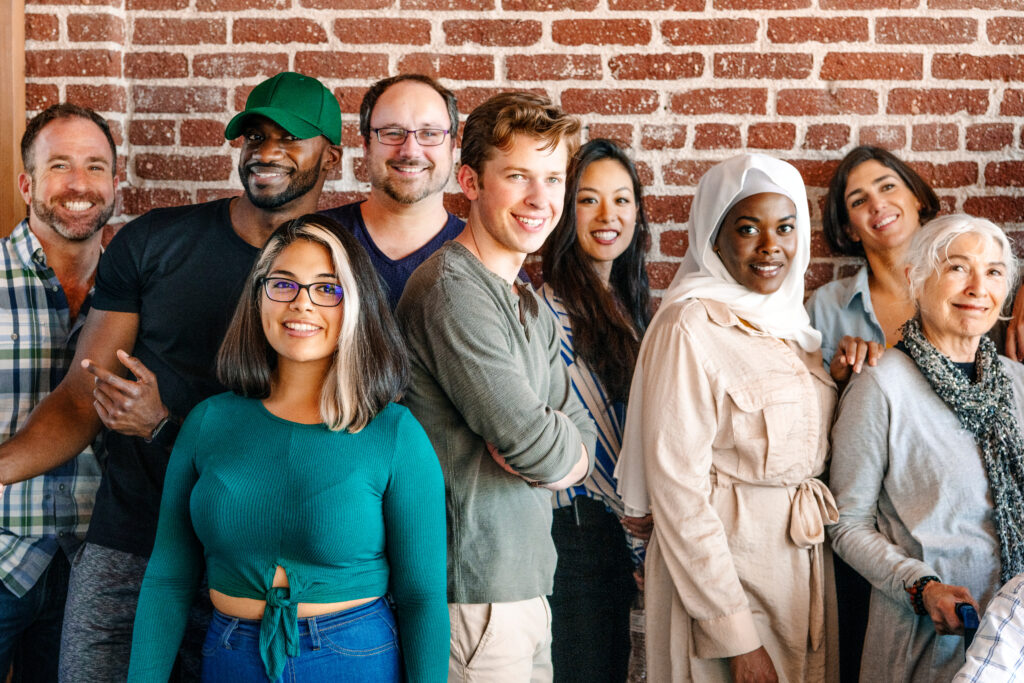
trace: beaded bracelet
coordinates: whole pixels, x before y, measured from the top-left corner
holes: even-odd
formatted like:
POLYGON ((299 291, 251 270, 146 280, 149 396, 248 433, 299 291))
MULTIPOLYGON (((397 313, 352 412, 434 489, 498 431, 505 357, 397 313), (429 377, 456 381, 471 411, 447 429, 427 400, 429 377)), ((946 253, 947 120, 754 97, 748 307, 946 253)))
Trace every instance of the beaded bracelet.
POLYGON ((910 586, 905 588, 906 592, 908 593, 912 608, 917 615, 927 615, 927 611, 924 605, 923 598, 923 592, 926 585, 933 581, 940 581, 939 577, 932 575, 921 577, 910 586))

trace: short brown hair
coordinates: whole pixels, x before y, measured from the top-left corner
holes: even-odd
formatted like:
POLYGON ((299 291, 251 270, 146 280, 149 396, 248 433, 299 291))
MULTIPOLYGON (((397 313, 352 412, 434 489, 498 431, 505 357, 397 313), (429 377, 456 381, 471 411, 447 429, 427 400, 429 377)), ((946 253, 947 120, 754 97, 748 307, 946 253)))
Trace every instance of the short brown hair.
POLYGON ((388 89, 394 85, 404 82, 414 82, 423 84, 433 89, 444 101, 450 122, 449 137, 449 145, 456 141, 459 125, 459 118, 456 97, 452 92, 430 77, 422 74, 402 74, 378 81, 369 87, 362 100, 359 119, 360 134, 368 145, 372 134, 370 121, 373 111, 380 96, 388 89))
POLYGON ((100 129, 107 141, 111 151, 111 174, 116 176, 117 168, 117 155, 115 143, 107 121, 91 109, 70 103, 60 103, 52 105, 35 116, 27 123, 26 128, 21 140, 21 156, 24 169, 30 176, 34 174, 35 168, 35 161, 32 148, 37 137, 48 124, 54 121, 71 118, 81 118, 92 122, 100 129))
POLYGON ((346 429, 350 432, 358 432, 392 401, 398 401, 408 379, 408 362, 404 343, 391 314, 379 278, 362 246, 349 232, 330 218, 315 214, 308 214, 283 224, 271 235, 251 271, 217 357, 217 378, 229 389, 242 396, 260 398, 269 396, 273 372, 278 356, 267 340, 262 327, 263 280, 269 273, 278 255, 288 246, 301 239, 323 245, 330 254, 332 263, 344 292, 345 309, 336 352, 321 391, 320 410, 322 419, 331 430, 346 429))
POLYGON ((523 92, 508 92, 493 96, 472 111, 466 121, 463 132, 460 163, 480 173, 485 162, 492 158, 494 149, 505 151, 511 149, 516 135, 525 135, 545 142, 544 150, 552 149, 564 140, 567 144, 568 158, 572 158, 579 146, 581 123, 576 117, 567 114, 545 97, 523 92))

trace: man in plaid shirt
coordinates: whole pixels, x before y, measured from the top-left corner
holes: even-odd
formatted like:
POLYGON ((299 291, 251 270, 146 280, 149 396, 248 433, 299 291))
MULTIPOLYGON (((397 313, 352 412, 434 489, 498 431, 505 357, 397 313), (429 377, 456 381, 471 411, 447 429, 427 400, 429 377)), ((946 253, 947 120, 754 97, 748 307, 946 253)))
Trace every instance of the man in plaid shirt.
MULTIPOLYGON (((93 280, 101 250, 101 230, 115 209, 116 149, 106 121, 90 110, 65 103, 47 108, 29 122, 20 147, 25 171, 18 178, 19 188, 28 208, 28 215, 7 238, 0 239, 0 274, 5 290, 0 307, 0 440, 10 438, 41 399, 61 381, 73 356, 75 343, 89 306, 93 280)), ((84 540, 101 474, 91 447, 77 457, 37 477, 6 487, 0 500, 0 583, 0 672, 6 672, 13 659, 16 681, 51 681, 57 678, 57 658, 69 572, 69 559, 84 540)))

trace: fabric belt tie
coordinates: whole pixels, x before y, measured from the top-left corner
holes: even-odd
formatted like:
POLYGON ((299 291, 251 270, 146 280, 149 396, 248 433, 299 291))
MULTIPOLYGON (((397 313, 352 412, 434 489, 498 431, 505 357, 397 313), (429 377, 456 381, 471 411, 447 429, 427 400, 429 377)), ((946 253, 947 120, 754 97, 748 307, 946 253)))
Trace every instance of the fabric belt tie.
POLYGON ((260 652, 270 680, 276 680, 281 674, 287 662, 287 658, 299 656, 299 643, 297 613, 297 605, 290 600, 290 587, 274 587, 266 592, 266 605, 260 628, 260 652))
POLYGON ((822 545, 825 539, 825 526, 837 523, 839 518, 837 505, 831 492, 823 482, 815 478, 809 478, 798 485, 792 502, 789 532, 791 540, 799 547, 811 549, 811 594, 809 618, 811 649, 817 651, 824 639, 824 560, 822 545))

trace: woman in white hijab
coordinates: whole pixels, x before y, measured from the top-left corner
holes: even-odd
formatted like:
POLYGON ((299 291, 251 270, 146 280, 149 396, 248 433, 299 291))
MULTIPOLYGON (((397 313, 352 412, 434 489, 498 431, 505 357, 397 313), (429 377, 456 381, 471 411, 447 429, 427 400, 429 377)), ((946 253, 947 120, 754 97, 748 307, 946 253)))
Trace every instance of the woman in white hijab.
POLYGON ((643 341, 632 387, 622 454, 616 474, 630 515, 653 510, 655 525, 646 564, 647 664, 651 681, 837 681, 835 601, 830 554, 824 542, 824 527, 838 518, 832 494, 817 477, 825 470, 836 390, 821 362, 819 334, 811 328, 803 306, 804 276, 809 259, 810 227, 803 181, 792 165, 763 155, 747 154, 724 161, 708 171, 699 184, 691 212, 689 251, 643 341))

